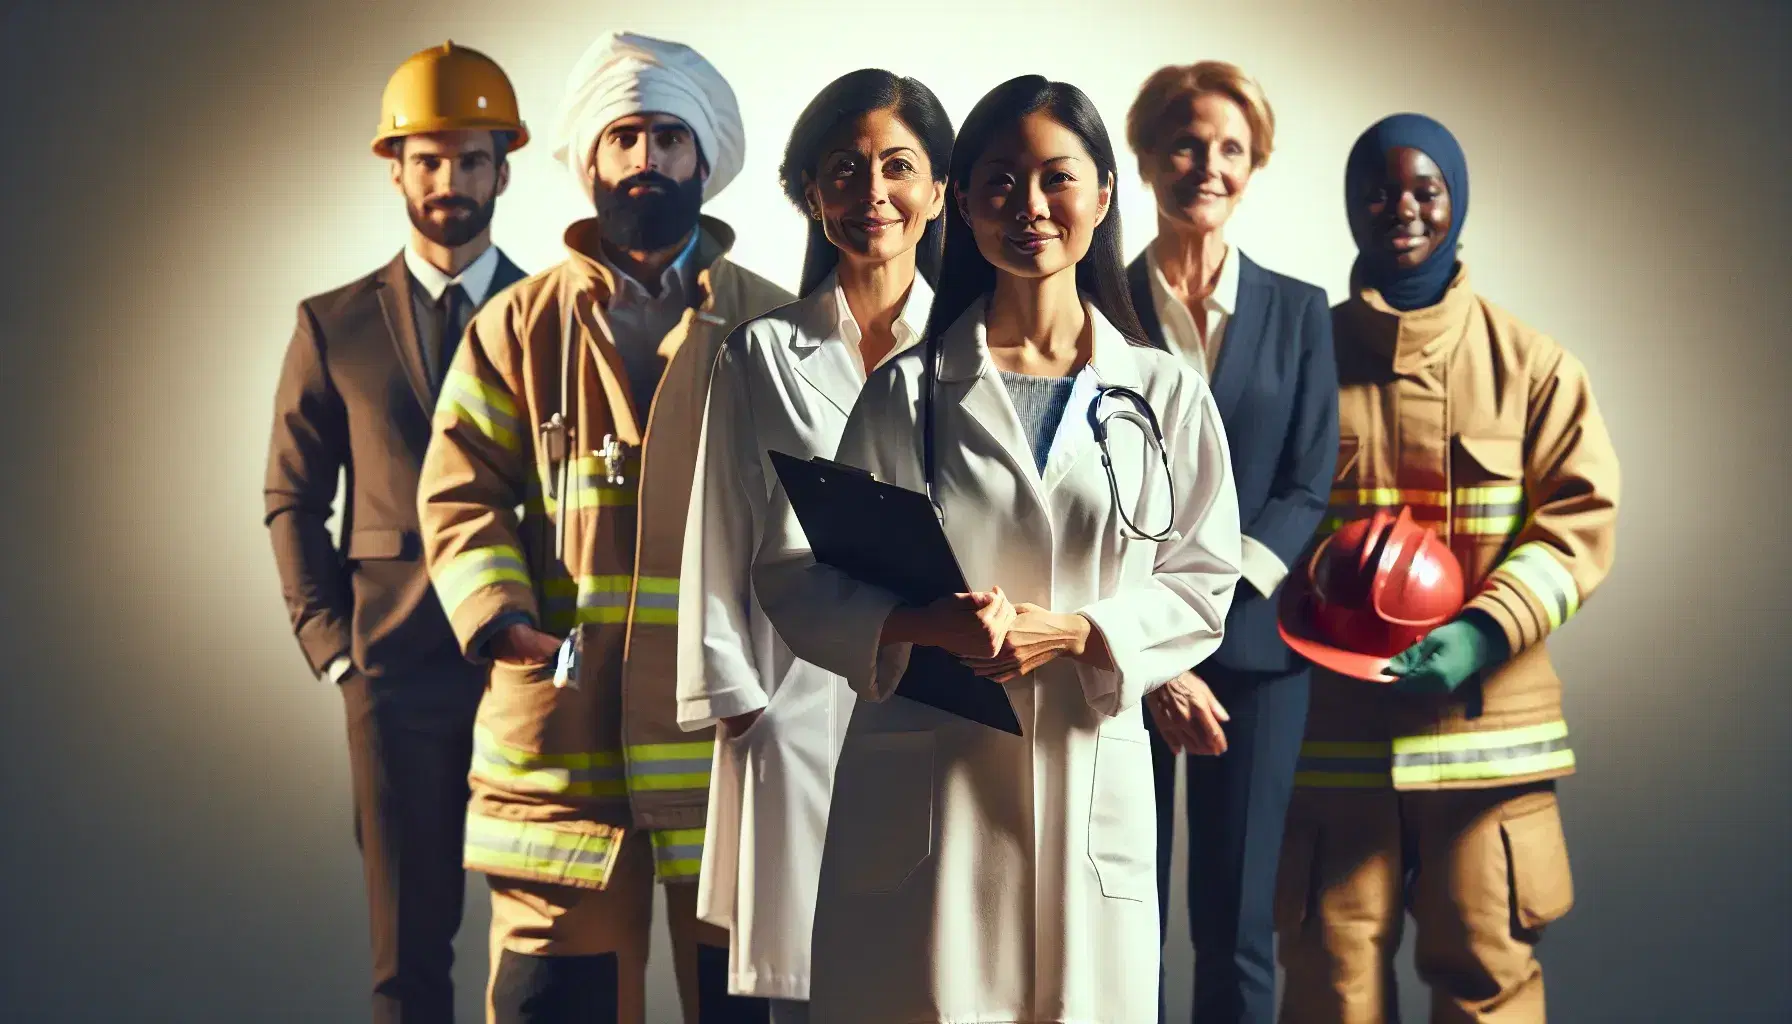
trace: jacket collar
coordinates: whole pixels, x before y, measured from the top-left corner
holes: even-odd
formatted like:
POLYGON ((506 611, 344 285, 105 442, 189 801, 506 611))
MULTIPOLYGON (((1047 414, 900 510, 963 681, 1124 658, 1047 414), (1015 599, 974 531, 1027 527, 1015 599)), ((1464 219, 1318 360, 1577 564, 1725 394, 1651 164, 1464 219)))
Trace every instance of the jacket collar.
MULTIPOLYGON (((592 291, 598 304, 607 306, 617 289, 616 273, 604 259, 597 217, 587 217, 574 222, 564 232, 563 241, 569 255, 568 265, 582 291, 592 291)), ((731 227, 719 219, 704 215, 699 218, 697 244, 690 258, 695 269, 697 283, 695 308, 706 311, 714 307, 713 277, 718 265, 733 247, 736 235, 731 227)))
POLYGON ((1466 265, 1459 264, 1456 274, 1440 302, 1433 306, 1402 312, 1389 306, 1377 289, 1363 284, 1356 268, 1352 270, 1351 284, 1353 295, 1339 311, 1350 325, 1351 333, 1370 353, 1387 362, 1395 373, 1410 373, 1447 358, 1465 332, 1475 300, 1466 265))

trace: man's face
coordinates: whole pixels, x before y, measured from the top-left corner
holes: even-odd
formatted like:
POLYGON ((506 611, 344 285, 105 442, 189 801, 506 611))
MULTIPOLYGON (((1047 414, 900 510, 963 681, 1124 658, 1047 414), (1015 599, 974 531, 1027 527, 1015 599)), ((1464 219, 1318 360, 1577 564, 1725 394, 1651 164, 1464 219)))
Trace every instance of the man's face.
POLYGON ((497 197, 503 193, 508 183, 508 164, 498 162, 493 133, 481 129, 413 135, 397 141, 392 166, 392 181, 404 196, 410 220, 416 229, 432 242, 452 248, 467 244, 487 230, 494 214, 497 197))
POLYGON ((666 248, 685 238, 697 222, 708 172, 693 132, 680 118, 665 114, 650 113, 627 116, 611 123, 599 134, 587 164, 587 176, 603 237, 612 244, 629 251, 653 251, 666 248))

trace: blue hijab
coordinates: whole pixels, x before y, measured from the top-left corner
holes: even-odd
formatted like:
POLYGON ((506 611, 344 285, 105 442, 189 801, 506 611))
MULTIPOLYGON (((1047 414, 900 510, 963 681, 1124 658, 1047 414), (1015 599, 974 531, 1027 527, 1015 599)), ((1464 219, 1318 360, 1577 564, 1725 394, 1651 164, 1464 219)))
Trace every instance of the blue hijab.
POLYGON ((1391 307, 1402 311, 1423 308, 1439 303, 1453 278, 1457 260, 1458 241, 1469 209, 1469 186, 1466 162, 1457 140, 1443 125, 1423 115, 1404 113, 1385 117, 1362 134, 1348 156, 1345 181, 1347 210, 1355 210, 1367 186, 1385 174, 1387 152, 1396 148, 1414 148, 1424 153, 1440 168, 1449 194, 1453 220, 1447 234, 1422 264, 1413 268, 1401 268, 1388 256, 1360 252, 1358 264, 1362 282, 1376 288, 1391 307))

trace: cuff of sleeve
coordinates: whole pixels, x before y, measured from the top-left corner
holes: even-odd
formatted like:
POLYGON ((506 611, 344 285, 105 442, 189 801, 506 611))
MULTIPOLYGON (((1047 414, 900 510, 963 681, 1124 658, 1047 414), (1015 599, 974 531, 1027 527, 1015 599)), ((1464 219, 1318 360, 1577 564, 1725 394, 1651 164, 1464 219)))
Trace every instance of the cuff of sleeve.
POLYGON ((909 643, 896 643, 879 647, 873 668, 873 673, 869 688, 854 688, 869 700, 880 702, 888 698, 895 690, 906 670, 914 647, 909 643))
MULTIPOLYGON (((1121 607, 1109 601, 1100 601, 1083 608, 1078 613, 1090 621, 1093 633, 1099 633, 1115 665, 1120 665, 1123 651, 1139 650, 1143 643, 1142 635, 1121 607)), ((1103 670, 1078 662, 1076 666, 1086 702, 1092 709, 1107 717, 1116 717, 1127 705, 1124 696, 1124 678, 1118 670, 1103 670)))
POLYGON ((763 690, 738 688, 699 697, 679 699, 677 710, 677 723, 685 732, 696 731, 713 725, 721 719, 733 717, 765 708, 770 702, 763 690))
POLYGON ((494 630, 519 622, 537 624, 533 593, 529 587, 509 582, 485 588, 462 601, 452 612, 450 621, 457 637, 461 639, 463 655, 474 664, 485 664, 490 660, 483 648, 494 630))
POLYGON ((332 684, 340 684, 342 680, 353 668, 353 661, 346 655, 341 655, 332 660, 326 668, 323 674, 332 684))
POLYGON ((337 658, 347 656, 351 648, 350 638, 343 620, 332 614, 322 614, 309 619, 297 631, 297 638, 313 672, 321 675, 337 658))
POLYGON ((512 611, 501 614, 491 620, 476 632, 469 644, 469 659, 479 663, 485 663, 491 660, 488 648, 489 643, 496 634, 514 625, 528 625, 532 621, 526 613, 512 611))
POLYGON ((1241 539, 1241 576, 1264 597, 1270 597, 1288 575, 1289 567, 1267 546, 1250 535, 1242 535, 1241 539))
MULTIPOLYGON (((1479 611, 1494 623, 1505 638, 1509 657, 1523 651, 1529 644, 1520 615, 1503 599, 1497 590, 1489 590, 1475 597, 1465 605, 1464 611, 1471 610, 1479 611)), ((1528 615, 1528 609, 1523 609, 1524 614, 1528 615)))
POLYGON ((895 688, 908 661, 910 644, 884 645, 881 640, 884 627, 890 615, 902 603, 896 596, 879 588, 866 586, 862 588, 849 600, 837 606, 834 619, 829 628, 839 646, 839 664, 825 667, 842 675, 855 692, 876 703, 886 699, 895 688))

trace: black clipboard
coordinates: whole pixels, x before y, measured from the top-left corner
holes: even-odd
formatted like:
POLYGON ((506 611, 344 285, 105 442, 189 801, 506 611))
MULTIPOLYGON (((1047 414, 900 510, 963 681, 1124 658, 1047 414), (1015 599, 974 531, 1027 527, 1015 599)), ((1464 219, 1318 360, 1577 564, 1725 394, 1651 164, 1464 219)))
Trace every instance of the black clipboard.
MULTIPOLYGON (((868 471, 819 458, 805 460, 774 450, 767 453, 818 560, 858 580, 886 588, 910 605, 925 605, 945 595, 969 591, 964 574, 930 502, 924 494, 876 480, 868 471)), ((1003 684, 977 675, 949 653, 933 647, 915 646, 895 694, 1017 736, 1023 733, 1003 684)))

